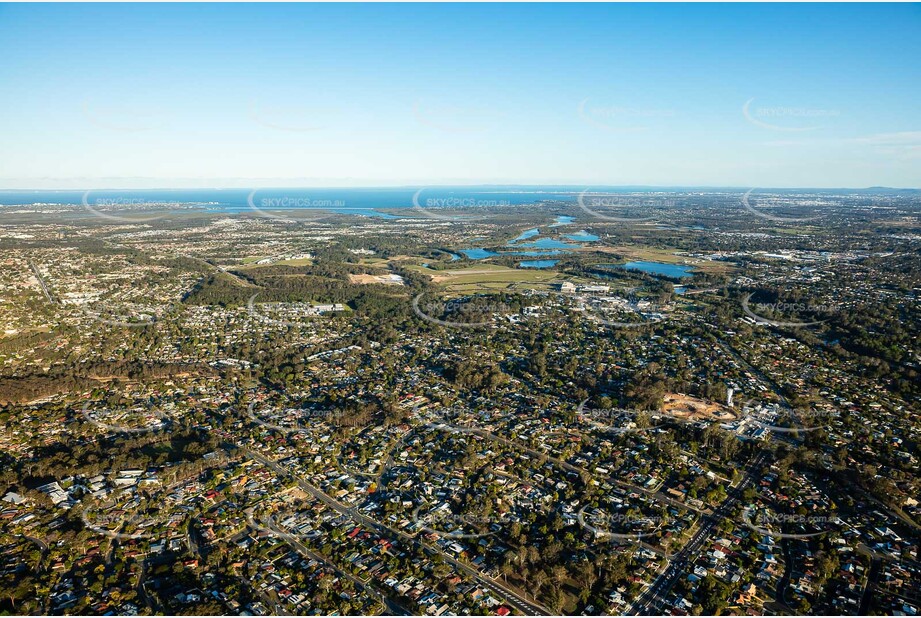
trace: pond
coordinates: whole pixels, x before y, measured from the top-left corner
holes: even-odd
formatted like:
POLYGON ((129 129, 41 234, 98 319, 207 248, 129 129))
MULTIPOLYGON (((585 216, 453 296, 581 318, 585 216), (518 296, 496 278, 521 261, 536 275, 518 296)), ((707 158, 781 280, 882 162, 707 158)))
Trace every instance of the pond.
POLYGON ((469 249, 459 249, 460 253, 464 254, 468 259, 475 260, 483 259, 494 256, 499 254, 482 248, 471 248, 469 249))
POLYGON ((564 238, 571 240, 585 242, 594 242, 599 240, 599 236, 588 233, 585 229, 580 231, 572 234, 564 235, 564 238))
POLYGON ((556 222, 550 226, 552 227, 556 227, 565 225, 569 225, 575 221, 575 217, 569 216, 565 216, 561 215, 556 217, 556 222))
POLYGON ((566 252, 558 250, 547 250, 543 251, 537 250, 511 251, 496 252, 488 250, 484 248, 470 248, 458 250, 471 260, 479 260, 497 256, 514 256, 537 257, 544 257, 548 256, 561 255, 566 252))
POLYGON ((611 265, 631 270, 635 270, 645 272, 649 274, 677 278, 692 277, 694 272, 692 267, 677 264, 647 261, 633 261, 620 265, 611 265))
POLYGON ((502 252, 501 255, 521 256, 536 257, 559 255, 566 253, 566 252, 558 250, 548 250, 544 251, 534 250, 527 250, 529 251, 524 251, 502 252))
POLYGON ((546 249, 573 249, 580 248, 580 245, 567 243, 551 238, 542 238, 526 243, 517 244, 515 248, 546 249))
POLYGON ((551 268, 557 264, 559 260, 532 260, 528 261, 523 261, 519 263, 519 267, 524 268, 536 268, 538 269, 551 268))
POLYGON ((538 228, 533 228, 535 229, 530 229, 523 232, 517 237, 511 240, 508 244, 513 244, 520 241, 539 235, 540 232, 538 228))

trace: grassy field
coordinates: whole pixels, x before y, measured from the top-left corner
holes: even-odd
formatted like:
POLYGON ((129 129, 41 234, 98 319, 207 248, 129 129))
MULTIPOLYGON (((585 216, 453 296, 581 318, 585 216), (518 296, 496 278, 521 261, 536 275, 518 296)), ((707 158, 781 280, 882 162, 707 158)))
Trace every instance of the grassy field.
POLYGON ((619 246, 615 247, 600 247, 595 249, 607 253, 614 253, 625 256, 628 260, 647 261, 652 261, 675 264, 682 263, 687 259, 682 256, 675 255, 675 249, 660 249, 644 247, 624 246, 619 246))
POLYGON ((364 266, 377 267, 385 267, 389 265, 390 260, 382 258, 370 257, 366 257, 359 260, 359 264, 364 266))
POLYGON ((433 270, 418 266, 406 266, 406 268, 427 274, 431 277, 433 282, 441 285, 451 292, 466 292, 538 289, 546 289, 552 284, 564 280, 560 274, 552 270, 520 269, 490 264, 479 264, 469 267, 450 270, 433 270))
POLYGON ((242 261, 244 265, 254 264, 255 262, 270 256, 266 256, 248 256, 243 258, 242 261))
POLYGON ((287 260, 281 260, 267 264, 256 264, 255 262, 264 258, 262 257, 252 257, 244 258, 244 268, 260 268, 268 266, 275 266, 279 265, 286 266, 300 266, 312 264, 313 260, 309 258, 303 258, 287 260))
POLYGON ((283 260, 273 263, 277 265, 299 266, 311 264, 313 263, 313 260, 309 258, 301 258, 299 259, 283 260))

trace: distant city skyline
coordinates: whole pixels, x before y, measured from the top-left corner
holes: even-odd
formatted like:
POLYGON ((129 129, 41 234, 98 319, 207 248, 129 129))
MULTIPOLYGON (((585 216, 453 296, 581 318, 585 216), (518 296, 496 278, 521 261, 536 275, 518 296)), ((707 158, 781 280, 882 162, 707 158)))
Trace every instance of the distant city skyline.
POLYGON ((0 5, 0 129, 5 145, 0 156, 0 189, 327 187, 379 187, 441 185, 531 185, 759 188, 915 188, 921 185, 921 39, 921 6, 916 4, 696 5, 325 5, 0 5))

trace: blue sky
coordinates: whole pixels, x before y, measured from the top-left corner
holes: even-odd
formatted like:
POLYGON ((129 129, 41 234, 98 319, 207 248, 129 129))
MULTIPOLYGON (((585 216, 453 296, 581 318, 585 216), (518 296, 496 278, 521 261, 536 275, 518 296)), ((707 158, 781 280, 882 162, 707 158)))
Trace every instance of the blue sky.
POLYGON ((0 6, 0 188, 58 188, 228 186, 360 186, 485 183, 806 187, 921 186, 921 4, 639 5, 509 5, 73 4, 0 6))

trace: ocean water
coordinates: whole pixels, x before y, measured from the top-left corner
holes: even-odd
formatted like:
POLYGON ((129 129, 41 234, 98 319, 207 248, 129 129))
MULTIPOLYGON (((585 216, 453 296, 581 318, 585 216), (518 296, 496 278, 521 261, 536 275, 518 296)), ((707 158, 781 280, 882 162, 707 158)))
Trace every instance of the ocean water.
POLYGON ((558 189, 481 187, 397 187, 393 188, 300 188, 222 189, 90 190, 0 190, 0 205, 61 204, 82 204, 85 198, 91 204, 98 200, 118 200, 156 204, 176 203, 204 205, 214 210, 229 210, 249 208, 250 199, 262 208, 261 201, 268 200, 274 208, 304 208, 333 206, 346 209, 411 208, 416 204, 424 208, 467 207, 526 204, 550 200, 575 202, 575 193, 558 189))
MULTIPOLYGON (((208 211, 234 213, 250 210, 253 203, 259 209, 275 210, 310 208, 369 216, 380 216, 379 211, 419 207, 425 211, 448 207, 467 208, 528 204, 551 201, 575 204, 578 196, 586 187, 558 186, 485 186, 454 187, 314 188, 218 189, 85 190, 0 190, 0 206, 44 204, 79 205, 84 204, 130 204, 147 210, 166 205, 173 207, 178 204, 208 211)), ((634 187, 593 187, 591 191, 634 193, 659 192, 663 189, 634 187)), ((571 216, 558 216, 555 225, 565 225, 575 221, 571 216)))

